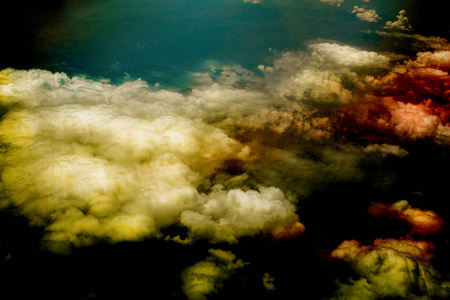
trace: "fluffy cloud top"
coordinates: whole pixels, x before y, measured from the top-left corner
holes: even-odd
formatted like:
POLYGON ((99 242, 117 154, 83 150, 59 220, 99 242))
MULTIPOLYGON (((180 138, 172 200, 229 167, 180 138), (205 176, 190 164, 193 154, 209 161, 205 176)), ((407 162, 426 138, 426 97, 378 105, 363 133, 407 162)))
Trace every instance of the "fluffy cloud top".
POLYGON ((411 25, 410 25, 407 17, 406 16, 406 12, 405 10, 401 10, 397 16, 397 20, 395 21, 387 21, 384 27, 384 28, 389 29, 393 29, 405 31, 408 31, 412 29, 411 25))
POLYGON ((285 198, 284 194, 278 189, 261 187, 258 191, 244 191, 237 189, 233 189, 228 191, 224 191, 221 186, 216 186, 209 195, 200 196, 200 204, 201 208, 197 211, 187 210, 182 213, 180 217, 180 222, 189 229, 189 234, 195 236, 207 237, 214 242, 224 242, 235 243, 239 237, 247 235, 255 235, 261 232, 269 232, 273 230, 275 237, 283 233, 290 234, 299 234, 305 230, 304 226, 299 222, 295 213, 296 207, 285 198), (279 223, 281 219, 285 223, 279 223), (289 228, 285 230, 285 226, 289 228), (282 230, 279 230, 281 225, 282 230))
POLYGON ((69 245, 87 245, 100 238, 112 241, 137 240, 152 236, 161 236, 160 229, 180 222, 189 228, 191 234, 219 241, 235 242, 238 237, 277 229, 281 226, 295 225, 298 219, 294 205, 278 188, 261 186, 258 190, 240 189, 241 185, 228 192, 218 185, 210 192, 198 192, 200 186, 220 184, 222 176, 211 182, 210 177, 222 173, 228 179, 233 176, 221 168, 228 161, 247 161, 251 150, 227 135, 224 131, 199 120, 183 116, 175 110, 185 99, 181 94, 165 91, 153 91, 142 81, 129 82, 118 86, 42 71, 17 71, 9 69, 2 72, 9 83, 0 87, 0 101, 10 108, 0 124, 0 136, 5 146, 2 158, 2 207, 14 205, 36 225, 46 226, 48 245, 56 251, 63 251, 69 245))
POLYGON ((339 123, 343 124, 353 118, 361 127, 359 139, 364 136, 364 132, 384 136, 384 140, 393 138, 411 140, 429 140, 439 143, 446 144, 450 143, 450 117, 448 113, 448 101, 450 93, 448 85, 450 61, 448 51, 437 51, 433 53, 429 52, 418 53, 416 59, 399 64, 386 75, 378 76, 366 76, 365 82, 368 92, 358 105, 353 107, 349 106, 342 110, 344 118, 351 117, 345 121, 341 119, 339 123))
MULTIPOLYGON (((22 71, 7 69, 1 72, 0 101, 7 111, 0 124, 0 136, 4 146, 1 159, 2 193, 1 207, 15 207, 33 223, 47 228, 45 239, 56 251, 62 245, 86 245, 102 239, 114 242, 163 236, 164 227, 181 225, 187 228, 187 236, 169 237, 184 244, 204 237, 210 241, 236 243, 240 237, 267 234, 275 239, 299 236, 305 229, 297 216, 296 200, 327 183, 361 179, 360 160, 377 153, 401 156, 406 154, 398 145, 372 143, 367 147, 339 145, 342 136, 348 139, 348 124, 357 123, 351 130, 377 130, 415 139, 446 137, 449 119, 438 100, 422 103, 423 93, 412 103, 397 101, 398 95, 378 97, 377 91, 389 91, 386 87, 399 78, 418 78, 407 75, 413 72, 427 72, 427 83, 439 87, 431 90, 445 94, 446 62, 448 58, 445 53, 420 54, 417 60, 399 65, 385 76, 390 67, 388 56, 334 43, 314 43, 304 52, 282 52, 272 66, 259 66, 257 74, 237 66, 211 66, 211 73, 195 74, 200 83, 185 94, 150 87, 140 79, 118 85, 39 70, 22 71), (390 113, 373 116, 371 106, 381 104, 390 113), (308 145, 321 144, 334 139, 333 147, 317 146, 312 154, 308 145)), ((358 133, 357 139, 364 138, 364 133, 358 133)))
POLYGON ((197 263, 185 269, 182 273, 182 288, 189 300, 190 299, 196 300, 207 299, 208 295, 218 292, 223 286, 225 281, 229 278, 239 269, 244 267, 245 263, 239 259, 236 260, 236 256, 229 251, 225 251, 218 249, 209 249, 210 256, 205 260, 197 263))
POLYGON ((351 13, 356 14, 356 17, 364 21, 369 22, 376 22, 380 19, 381 19, 378 14, 374 9, 366 9, 362 7, 354 6, 354 8, 351 13))
POLYGON ((436 212, 429 210, 423 210, 416 208, 412 208, 406 200, 402 200, 392 204, 378 203, 373 203, 371 207, 368 208, 368 212, 372 215, 377 216, 384 216, 389 218, 393 218, 406 221, 411 228, 410 234, 419 234, 423 235, 436 233, 444 224, 443 220, 436 212))

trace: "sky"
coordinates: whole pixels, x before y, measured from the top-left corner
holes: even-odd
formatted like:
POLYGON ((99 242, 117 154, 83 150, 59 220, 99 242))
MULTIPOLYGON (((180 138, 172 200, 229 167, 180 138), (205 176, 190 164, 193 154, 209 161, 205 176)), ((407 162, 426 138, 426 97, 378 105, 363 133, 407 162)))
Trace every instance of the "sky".
POLYGON ((450 46, 449 1, 379 0, 72 0, 22 1, 4 3, 3 45, 0 57, 0 299, 235 299, 445 299, 450 297, 450 101, 450 46))

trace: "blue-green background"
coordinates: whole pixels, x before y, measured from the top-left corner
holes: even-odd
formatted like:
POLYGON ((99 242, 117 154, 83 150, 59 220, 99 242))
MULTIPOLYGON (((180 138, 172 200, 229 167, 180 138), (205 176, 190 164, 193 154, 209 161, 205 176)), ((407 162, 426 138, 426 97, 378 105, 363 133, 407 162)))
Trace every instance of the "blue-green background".
MULTIPOLYGON (((173 88, 191 85, 189 73, 204 70, 207 66, 206 61, 214 60, 221 64, 238 64, 253 71, 260 64, 270 64, 274 58, 269 48, 279 51, 294 50, 303 50, 308 43, 317 39, 332 40, 372 50, 383 48, 382 37, 364 31, 381 29, 386 20, 394 20, 400 9, 405 9, 416 32, 425 31, 430 28, 420 23, 421 15, 427 12, 420 7, 421 2, 408 0, 384 1, 373 0, 368 3, 357 0, 345 0, 340 7, 315 0, 266 0, 260 4, 246 3, 241 0, 91 0, 77 1, 48 1, 46 7, 29 1, 28 9, 16 12, 19 18, 26 19, 24 36, 17 38, 17 43, 22 43, 28 50, 20 49, 34 59, 26 64, 19 59, 19 67, 33 67, 63 72, 73 75, 82 74, 98 78, 109 78, 115 81, 127 76, 144 79, 151 84, 160 83, 162 87, 173 88), (376 10, 383 20, 375 23, 360 21, 351 12, 354 5, 376 10)), ((2 67, 16 67, 13 63, 3 62, 2 67)))

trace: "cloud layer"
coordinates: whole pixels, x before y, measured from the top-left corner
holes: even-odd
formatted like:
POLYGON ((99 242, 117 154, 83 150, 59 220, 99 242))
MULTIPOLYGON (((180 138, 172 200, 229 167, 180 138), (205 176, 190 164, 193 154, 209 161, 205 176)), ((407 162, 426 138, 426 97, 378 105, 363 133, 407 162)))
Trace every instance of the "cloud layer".
POLYGON ((4 146, 2 159, 2 207, 15 207, 34 224, 45 227, 47 245, 57 252, 72 246, 89 245, 99 239, 113 242, 139 240, 148 237, 164 237, 164 228, 180 225, 188 230, 186 234, 165 237, 182 243, 190 243, 200 239, 216 242, 236 243, 240 237, 264 234, 276 239, 298 237, 305 229, 297 214, 297 201, 330 183, 362 180, 365 176, 359 162, 370 159, 381 163, 385 155, 406 156, 400 144, 406 140, 429 140, 442 144, 450 144, 450 117, 447 113, 449 56, 447 51, 417 53, 417 59, 391 65, 388 56, 334 43, 312 43, 306 52, 281 52, 272 66, 259 65, 255 73, 237 66, 210 65, 210 72, 193 74, 199 83, 188 94, 159 89, 139 80, 113 85, 104 80, 97 81, 39 70, 24 71, 9 69, 1 71, 0 101, 6 112, 0 124, 0 135, 4 146), (348 141, 364 142, 366 146, 348 145, 348 141))
POLYGON ((112 241, 137 240, 150 236, 160 236, 160 229, 180 221, 189 228, 193 234, 204 234, 214 240, 234 242, 237 237, 275 228, 281 224, 297 222, 296 207, 276 188, 262 187, 255 191, 234 190, 224 191, 219 184, 222 180, 219 175, 223 172, 224 182, 231 179, 230 170, 220 170, 229 160, 245 161, 249 159, 249 148, 231 138, 221 130, 198 120, 180 116, 173 109, 179 101, 185 101, 182 95, 166 91, 154 92, 142 81, 130 82, 117 86, 41 71, 21 71, 7 70, 2 73, 14 82, 2 87, 2 102, 11 108, 0 125, 1 140, 6 146, 2 160, 3 206, 14 205, 35 224, 45 226, 48 232, 45 239, 52 245, 67 244, 82 245, 91 243, 98 238, 105 238, 112 241), (201 224, 191 221, 189 214, 204 215, 210 221, 201 224), (231 219, 231 212, 248 214, 252 217, 244 223, 239 219, 231 219), (211 193, 201 193, 196 189, 200 186, 213 185, 211 193), (242 197, 251 201, 248 207, 241 207, 242 197), (199 226, 212 226, 200 230, 199 226), (216 180, 208 179, 215 174, 216 180))

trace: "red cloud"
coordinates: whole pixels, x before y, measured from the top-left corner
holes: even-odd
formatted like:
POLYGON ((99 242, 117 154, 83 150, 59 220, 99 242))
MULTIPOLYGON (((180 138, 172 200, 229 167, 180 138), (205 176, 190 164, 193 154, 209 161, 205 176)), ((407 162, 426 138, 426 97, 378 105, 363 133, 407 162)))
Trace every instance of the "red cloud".
POLYGON ((419 53, 417 58, 396 66, 386 75, 377 77, 369 76, 365 78, 365 88, 358 101, 342 108, 333 118, 337 134, 348 139, 360 139, 372 142, 385 141, 399 142, 399 141, 424 139, 445 144, 450 144, 450 74, 450 51, 432 52, 419 53))
POLYGON ((410 230, 410 234, 418 234, 420 235, 435 234, 445 223, 439 215, 433 211, 429 210, 423 210, 416 208, 412 208, 407 201, 402 200, 393 204, 377 203, 373 203, 368 209, 369 214, 376 216, 381 216, 406 221, 411 228, 410 230))

